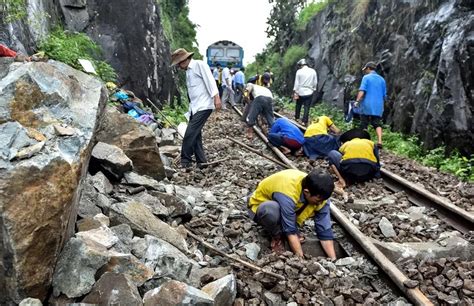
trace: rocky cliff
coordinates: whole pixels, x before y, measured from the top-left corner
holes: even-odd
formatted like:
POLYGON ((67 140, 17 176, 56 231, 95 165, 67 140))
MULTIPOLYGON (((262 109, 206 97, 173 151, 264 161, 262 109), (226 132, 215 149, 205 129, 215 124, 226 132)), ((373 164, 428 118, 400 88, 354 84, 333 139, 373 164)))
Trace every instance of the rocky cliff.
POLYGON ((474 2, 463 0, 417 0, 409 1, 387 0, 363 0, 359 1, 333 1, 313 19, 297 42, 310 46, 309 56, 314 60, 324 92, 323 99, 341 106, 344 100, 344 88, 348 80, 354 79, 352 94, 352 99, 362 76, 360 70, 365 61, 373 60, 378 63, 378 72, 386 78, 389 97, 384 115, 385 121, 398 131, 418 134, 426 147, 431 148, 444 144, 450 149, 458 148, 464 154, 474 154, 474 121, 473 117, 474 105, 474 2))
POLYGON ((7 22, 5 12, 0 12, 0 41, 19 51, 31 53, 35 51, 40 40, 46 36, 53 27, 59 25, 71 31, 84 32, 102 47, 104 57, 117 72, 119 77, 118 81, 124 88, 132 90, 140 97, 147 97, 154 101, 161 100, 170 100, 170 96, 175 87, 170 66, 170 55, 169 44, 164 35, 160 15, 160 7, 156 0, 150 0, 135 2, 120 0, 111 2, 94 0, 26 0, 26 18, 12 23, 7 22))

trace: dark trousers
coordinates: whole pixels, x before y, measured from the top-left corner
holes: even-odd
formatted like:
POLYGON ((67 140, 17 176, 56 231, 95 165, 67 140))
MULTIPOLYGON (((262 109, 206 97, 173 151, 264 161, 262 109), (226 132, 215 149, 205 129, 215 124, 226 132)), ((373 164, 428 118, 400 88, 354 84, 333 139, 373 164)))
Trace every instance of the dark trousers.
POLYGON ((257 121, 258 115, 262 115, 267 121, 268 127, 272 126, 274 121, 273 110, 273 99, 269 97, 261 96, 257 96, 250 104, 250 108, 248 116, 246 120, 248 126, 251 127, 255 125, 257 121))
POLYGON ((192 156, 195 155, 197 163, 205 163, 207 162, 202 142, 202 129, 207 120, 211 114, 213 110, 203 110, 191 115, 190 120, 183 139, 181 153, 181 165, 185 167, 189 166, 192 162, 192 156))
POLYGON ((277 236, 281 234, 280 211, 280 207, 277 201, 268 201, 263 203, 258 206, 256 214, 249 209, 249 217, 253 219, 256 223, 264 227, 265 230, 273 237, 277 236))
POLYGON ((235 92, 235 96, 234 100, 236 104, 242 103, 242 100, 244 92, 244 85, 242 84, 237 84, 235 85, 236 89, 235 92))
POLYGON ((309 116, 309 112, 312 100, 313 95, 309 95, 305 96, 301 96, 297 99, 296 103, 295 116, 296 121, 300 118, 300 114, 302 106, 304 106, 304 111, 302 120, 304 124, 308 123, 309 116))

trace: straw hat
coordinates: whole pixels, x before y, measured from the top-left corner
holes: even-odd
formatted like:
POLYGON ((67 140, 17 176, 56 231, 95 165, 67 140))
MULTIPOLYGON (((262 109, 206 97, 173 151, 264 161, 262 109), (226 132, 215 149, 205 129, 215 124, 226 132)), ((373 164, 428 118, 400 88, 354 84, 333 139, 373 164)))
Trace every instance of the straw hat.
POLYGON ((179 48, 172 53, 171 58, 171 66, 173 66, 187 59, 188 58, 193 56, 194 52, 189 52, 183 48, 179 48))

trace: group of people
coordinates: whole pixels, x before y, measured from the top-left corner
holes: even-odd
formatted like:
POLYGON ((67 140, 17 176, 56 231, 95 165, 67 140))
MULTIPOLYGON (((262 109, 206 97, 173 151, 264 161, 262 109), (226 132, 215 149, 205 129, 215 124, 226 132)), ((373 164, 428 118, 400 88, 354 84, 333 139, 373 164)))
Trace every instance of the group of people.
MULTIPOLYGON (((330 198, 337 183, 342 189, 349 183, 363 182, 378 176, 380 167, 378 149, 382 147, 381 119, 386 92, 385 81, 376 71, 376 65, 372 62, 367 63, 362 70, 364 74, 356 101, 356 107, 360 108, 361 126, 343 133, 327 115, 316 118, 309 124, 309 110, 317 84, 317 75, 315 70, 309 67, 304 59, 297 62, 299 68, 296 75, 293 98, 296 102, 295 120, 299 120, 301 109, 304 108, 302 122, 307 128, 304 134, 296 125, 286 118, 273 119, 273 95, 270 89, 271 75, 264 75, 252 79, 243 85, 239 76, 237 84, 234 76, 234 88, 238 85, 243 98, 247 103, 243 118, 248 126, 249 134, 259 115, 264 117, 269 128, 268 140, 287 154, 305 155, 311 159, 326 158, 338 180, 335 185, 330 172, 317 169, 312 170, 309 174, 296 170, 282 170, 262 180, 250 196, 247 204, 250 218, 265 228, 272 237, 271 247, 275 251, 280 251, 286 238, 292 251, 299 256, 304 256, 301 245, 305 240, 299 229, 307 219, 314 218, 315 231, 320 240, 323 249, 330 258, 336 258, 330 215, 330 198), (377 136, 377 144, 371 141, 370 135, 366 130, 369 123, 375 128, 377 136)), ((232 87, 232 78, 222 69, 222 83, 212 74, 208 65, 202 61, 192 59, 193 53, 181 48, 172 53, 172 64, 186 71, 191 116, 183 141, 181 156, 181 165, 186 168, 191 166, 193 154, 199 166, 207 161, 203 150, 201 130, 212 111, 222 106, 218 85, 223 87, 222 99, 233 105, 236 100, 225 100, 234 93, 232 87)))

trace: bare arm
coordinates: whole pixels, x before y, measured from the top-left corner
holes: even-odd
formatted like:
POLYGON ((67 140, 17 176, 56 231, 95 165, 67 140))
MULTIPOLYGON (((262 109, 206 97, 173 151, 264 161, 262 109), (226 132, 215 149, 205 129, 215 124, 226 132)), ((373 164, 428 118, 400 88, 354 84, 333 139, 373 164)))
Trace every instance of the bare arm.
POLYGON ((344 179, 338 170, 335 165, 331 165, 331 168, 334 172, 338 178, 339 183, 341 188, 345 188, 346 184, 345 180, 344 179))
POLYGON ((217 110, 219 110, 221 107, 221 100, 219 94, 217 94, 213 97, 214 101, 214 104, 217 110))
POLYGON ((303 257, 303 251, 301 245, 300 240, 297 234, 290 234, 292 235, 287 235, 287 238, 291 249, 297 256, 302 257, 303 257))
POLYGON ((335 134, 336 134, 336 135, 340 133, 340 129, 335 126, 335 124, 331 124, 333 125, 329 126, 330 131, 335 134))
POLYGON ((357 95, 356 102, 360 103, 364 97, 365 96, 365 92, 361 90, 360 90, 357 95))

